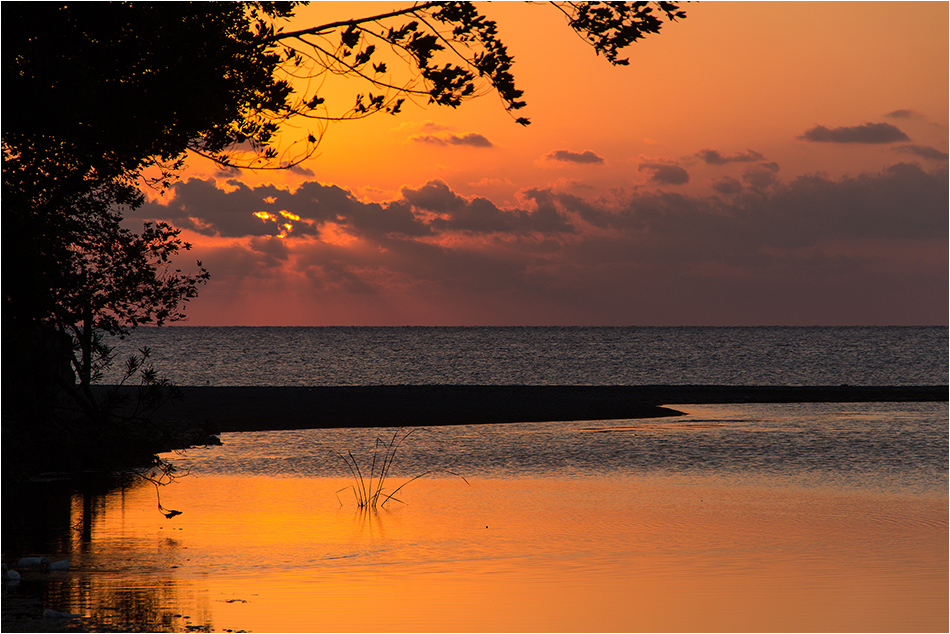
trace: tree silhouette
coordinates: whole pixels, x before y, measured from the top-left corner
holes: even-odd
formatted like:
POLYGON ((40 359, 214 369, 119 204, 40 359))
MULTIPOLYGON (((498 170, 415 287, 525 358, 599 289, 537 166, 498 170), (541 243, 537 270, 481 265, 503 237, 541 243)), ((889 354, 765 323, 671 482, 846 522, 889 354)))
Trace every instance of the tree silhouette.
MULTIPOLYGON (((15 3, 1 6, 8 28, 2 41, 5 108, 2 131, 4 220, 3 339, 7 360, 16 359, 21 370, 4 374, 4 385, 21 397, 4 401, 5 430, 49 420, 63 390, 90 412, 98 410, 89 388, 107 351, 96 344, 97 333, 125 334, 140 324, 173 322, 209 275, 199 263, 194 274, 171 268, 170 257, 189 247, 168 224, 148 224, 139 235, 121 226, 122 212, 143 203, 140 187, 168 188, 191 153, 225 166, 261 169, 287 169, 313 155, 328 124, 383 113, 399 115, 406 100, 454 108, 479 95, 495 93, 517 124, 530 124, 519 112, 527 106, 513 76, 513 59, 498 35, 498 27, 469 2, 421 2, 379 14, 285 30, 299 3, 15 3), (364 83, 348 101, 332 102, 321 94, 324 82, 338 75, 364 83)), ((553 2, 571 28, 612 64, 627 64, 619 55, 622 48, 686 15, 676 3, 553 2)))

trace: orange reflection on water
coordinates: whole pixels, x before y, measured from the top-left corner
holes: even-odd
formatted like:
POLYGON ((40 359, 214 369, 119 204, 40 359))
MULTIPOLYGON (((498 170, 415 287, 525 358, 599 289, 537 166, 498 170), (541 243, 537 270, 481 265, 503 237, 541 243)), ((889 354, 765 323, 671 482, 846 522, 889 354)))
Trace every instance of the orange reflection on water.
POLYGON ((334 493, 349 482, 335 479, 221 478, 189 477, 163 490, 162 503, 185 513, 168 521, 155 510, 154 489, 144 486, 110 498, 96 515, 85 544, 76 543, 78 571, 92 590, 73 609, 80 611, 108 598, 95 596, 105 569, 111 584, 159 579, 165 589, 155 601, 190 620, 175 621, 177 629, 201 621, 218 630, 281 631, 573 631, 947 630, 947 498, 747 485, 723 480, 624 478, 471 480, 471 487, 456 479, 420 479, 402 491, 408 504, 391 506, 372 514, 360 513, 347 497, 341 508, 334 493), (120 545, 123 557, 115 558, 110 549, 120 545))

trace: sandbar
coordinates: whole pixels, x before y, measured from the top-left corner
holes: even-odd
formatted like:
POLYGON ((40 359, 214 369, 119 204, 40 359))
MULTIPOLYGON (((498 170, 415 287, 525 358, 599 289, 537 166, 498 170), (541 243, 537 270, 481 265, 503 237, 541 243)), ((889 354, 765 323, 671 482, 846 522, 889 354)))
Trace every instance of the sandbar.
POLYGON ((167 419, 191 423, 216 432, 285 429, 449 425, 458 424, 628 419, 675 416, 683 413, 662 405, 666 404, 768 403, 827 402, 879 402, 948 401, 948 386, 755 386, 669 385, 661 386, 405 385, 397 386, 280 387, 182 386, 182 398, 164 404, 156 414, 167 419))

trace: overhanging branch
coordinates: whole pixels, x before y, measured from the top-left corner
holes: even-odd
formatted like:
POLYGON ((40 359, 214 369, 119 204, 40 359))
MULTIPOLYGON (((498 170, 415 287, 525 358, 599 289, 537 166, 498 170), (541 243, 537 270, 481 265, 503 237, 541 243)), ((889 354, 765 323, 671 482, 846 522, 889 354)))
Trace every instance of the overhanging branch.
POLYGON ((263 40, 262 44, 268 44, 290 38, 305 35, 318 34, 322 32, 345 26, 353 26, 367 22, 371 22, 425 10, 443 4, 439 2, 425 2, 404 9, 363 18, 357 18, 329 23, 318 26, 291 32, 276 34, 263 40))

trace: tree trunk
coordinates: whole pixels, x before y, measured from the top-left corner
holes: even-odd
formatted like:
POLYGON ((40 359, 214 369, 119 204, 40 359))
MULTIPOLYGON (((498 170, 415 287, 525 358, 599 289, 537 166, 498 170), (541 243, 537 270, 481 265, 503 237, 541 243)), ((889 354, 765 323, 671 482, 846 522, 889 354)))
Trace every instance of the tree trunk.
POLYGON ((84 310, 83 315, 83 325, 81 341, 81 370, 79 378, 80 389, 91 405, 94 405, 95 400, 91 391, 91 369, 93 358, 93 352, 92 348, 93 340, 93 320, 91 308, 87 306, 84 310))

